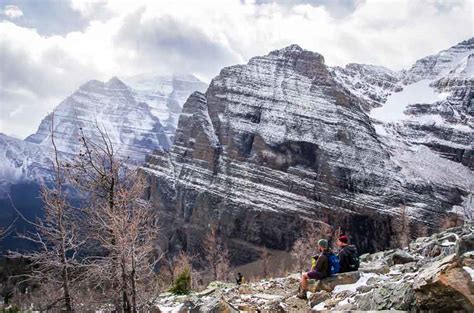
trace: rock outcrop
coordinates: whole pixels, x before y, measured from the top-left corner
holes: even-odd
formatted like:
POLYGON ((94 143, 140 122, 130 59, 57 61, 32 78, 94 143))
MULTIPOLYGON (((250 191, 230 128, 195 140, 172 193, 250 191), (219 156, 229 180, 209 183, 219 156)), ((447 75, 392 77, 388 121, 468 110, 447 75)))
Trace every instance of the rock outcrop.
POLYGON ((352 272, 342 273, 331 276, 323 280, 317 281, 315 282, 314 286, 309 286, 309 290, 313 292, 324 291, 328 292, 332 292, 337 286, 352 284, 356 283, 359 279, 362 274, 358 271, 354 271, 352 272))
POLYGON ((366 111, 370 111, 373 108, 382 106, 386 101, 390 94, 401 91, 403 88, 399 83, 403 76, 403 74, 392 71, 385 67, 362 64, 351 63, 344 67, 335 67, 331 69, 335 79, 342 83, 346 88, 359 97, 363 98, 368 103, 363 107, 366 111))

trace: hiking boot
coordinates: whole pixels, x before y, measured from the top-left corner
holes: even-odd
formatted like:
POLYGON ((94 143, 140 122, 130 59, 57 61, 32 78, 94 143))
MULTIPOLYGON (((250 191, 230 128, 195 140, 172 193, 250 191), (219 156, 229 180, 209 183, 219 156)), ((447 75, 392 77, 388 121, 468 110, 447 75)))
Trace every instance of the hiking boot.
POLYGON ((299 289, 297 296, 298 298, 303 300, 307 300, 307 292, 304 290, 299 289))

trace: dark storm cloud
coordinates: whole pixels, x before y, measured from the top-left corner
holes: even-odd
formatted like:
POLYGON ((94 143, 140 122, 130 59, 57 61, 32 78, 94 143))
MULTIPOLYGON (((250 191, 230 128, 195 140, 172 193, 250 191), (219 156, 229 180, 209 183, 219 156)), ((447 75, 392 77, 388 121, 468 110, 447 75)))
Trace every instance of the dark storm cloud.
POLYGON ((214 75, 222 66, 222 64, 234 64, 242 61, 236 54, 222 44, 211 39, 206 34, 196 27, 177 20, 173 17, 169 16, 164 16, 141 22, 141 16, 144 12, 140 10, 130 15, 126 18, 115 39, 115 43, 119 46, 124 45, 134 50, 139 56, 138 62, 167 71, 176 72, 197 72, 207 75, 214 75))

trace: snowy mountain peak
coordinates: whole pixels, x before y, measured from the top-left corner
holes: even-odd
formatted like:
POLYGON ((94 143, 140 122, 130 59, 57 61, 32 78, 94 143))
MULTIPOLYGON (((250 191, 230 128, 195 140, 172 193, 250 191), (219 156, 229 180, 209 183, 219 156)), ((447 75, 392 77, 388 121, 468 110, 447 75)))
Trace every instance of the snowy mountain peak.
POLYGON ((97 88, 101 88, 103 86, 103 82, 102 82, 98 80, 91 80, 83 84, 78 88, 81 90, 89 90, 97 88))
POLYGON ((389 75, 394 77, 398 76, 398 73, 386 67, 382 66, 366 64, 354 63, 348 63, 345 67, 346 70, 358 70, 362 72, 363 73, 370 74, 374 74, 380 76, 389 75))
MULTIPOLYGON (((206 85, 194 76, 185 74, 165 76, 149 75, 140 79, 139 89, 134 89, 117 77, 113 77, 107 81, 90 80, 82 85, 54 109, 54 131, 56 144, 63 157, 69 157, 80 149, 78 138, 81 136, 81 129, 88 135, 94 135, 96 125, 106 130, 120 155, 126 157, 132 162, 141 162, 148 153, 156 149, 168 149, 173 139, 178 115, 185 100, 193 91, 205 89, 206 85)), ((0 134, 0 200, 3 193, 8 191, 10 185, 22 181, 42 181, 51 177, 52 161, 51 162, 52 148, 50 132, 53 114, 49 114, 41 121, 37 132, 22 140, 0 134)))
POLYGON ((191 74, 169 75, 143 74, 123 79, 133 89, 133 96, 137 101, 147 103, 150 107, 152 114, 157 117, 170 135, 170 139, 173 139, 173 135, 176 129, 178 121, 178 117, 183 105, 191 93, 195 91, 204 92, 208 85, 191 74))
POLYGON ((403 81, 406 85, 412 83, 425 79, 429 79, 432 80, 443 76, 447 74, 455 67, 466 57, 474 51, 474 38, 462 42, 446 50, 440 51, 439 53, 425 57, 419 60, 406 72, 406 76, 403 81))
POLYGON ((118 77, 115 76, 105 83, 105 87, 109 89, 120 90, 126 89, 128 90, 129 88, 125 83, 121 81, 118 77))
POLYGON ((283 51, 287 52, 298 51, 303 51, 303 49, 297 44, 292 44, 284 48, 276 50, 277 51, 283 51))
MULTIPOLYGON (((159 120, 151 114, 150 109, 147 104, 139 104, 133 97, 129 87, 115 77, 105 83, 94 81, 88 82, 58 105, 54 111, 54 129, 59 151, 67 153, 76 153, 80 148, 77 138, 81 135, 81 128, 88 135, 92 135, 97 125, 105 129, 111 138, 112 142, 121 149, 121 154, 135 160, 143 159, 146 152, 159 147, 167 148, 170 144, 165 135, 159 120), (147 139, 147 144, 142 143, 147 139)), ((52 121, 52 115, 48 115, 41 123, 36 133, 30 136, 26 140, 43 146, 50 147, 50 132, 52 121)))
MULTIPOLYGON (((77 139, 80 134, 81 127, 88 133, 93 133, 93 129, 98 125, 105 128, 112 140, 120 148, 120 153, 134 161, 142 161, 146 154, 158 148, 168 149, 173 139, 177 121, 177 117, 186 98, 195 90, 203 90, 207 85, 192 75, 175 75, 177 76, 142 75, 130 80, 130 86, 118 77, 112 77, 106 82, 92 80, 84 84, 75 92, 59 104, 55 109, 54 127, 59 150, 66 153, 74 153, 79 149, 77 139)), ((50 147, 50 131, 52 120, 52 115, 48 115, 41 123, 36 133, 29 136, 25 141, 50 147)))
POLYGON ((311 59, 311 61, 323 64, 325 63, 324 58, 321 54, 301 48, 298 44, 293 44, 284 48, 272 51, 268 55, 268 57, 274 57, 287 60, 296 59, 302 57, 306 59, 311 59))
POLYGON ((471 38, 461 42, 457 45, 454 47, 458 46, 460 47, 463 46, 471 47, 469 48, 472 49, 474 45, 474 37, 471 38))

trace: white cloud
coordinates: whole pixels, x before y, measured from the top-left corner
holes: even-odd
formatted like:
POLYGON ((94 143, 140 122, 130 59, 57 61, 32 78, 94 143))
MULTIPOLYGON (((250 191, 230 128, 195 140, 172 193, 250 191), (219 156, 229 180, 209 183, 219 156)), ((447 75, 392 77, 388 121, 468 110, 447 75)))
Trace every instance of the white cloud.
POLYGON ((11 19, 15 19, 23 16, 23 12, 22 11, 18 6, 14 5, 6 5, 3 10, 3 14, 9 18, 11 19))
MULTIPOLYGON (((46 36, 38 34, 36 30, 18 26, 9 21, 0 22, 0 50, 3 58, 0 76, 0 100, 1 104, 0 131, 25 136, 34 131, 43 116, 81 84, 90 79, 106 79, 114 75, 125 76, 148 72, 162 73, 191 72, 208 80, 217 74, 222 67, 245 62, 250 58, 295 43, 324 55, 329 65, 343 65, 350 62, 379 64, 395 69, 408 68, 416 59, 449 47, 473 35, 472 1, 396 1, 360 0, 346 8, 343 18, 334 15, 323 5, 309 5, 310 1, 299 1, 294 5, 265 2, 257 6, 254 1, 222 0, 194 1, 190 0, 172 1, 167 0, 153 1, 140 0, 88 1, 71 0, 71 6, 90 20, 89 26, 82 31, 59 36, 46 36)), ((330 1, 314 1, 324 3, 334 3, 330 1)))
MULTIPOLYGON (((98 11, 102 10, 105 5, 107 4, 107 0, 70 0, 71 5, 72 9, 76 10, 76 11, 80 12, 81 15, 88 18, 93 18, 99 16, 98 11)), ((129 4, 133 5, 133 2, 129 1, 128 0, 129 4)))

